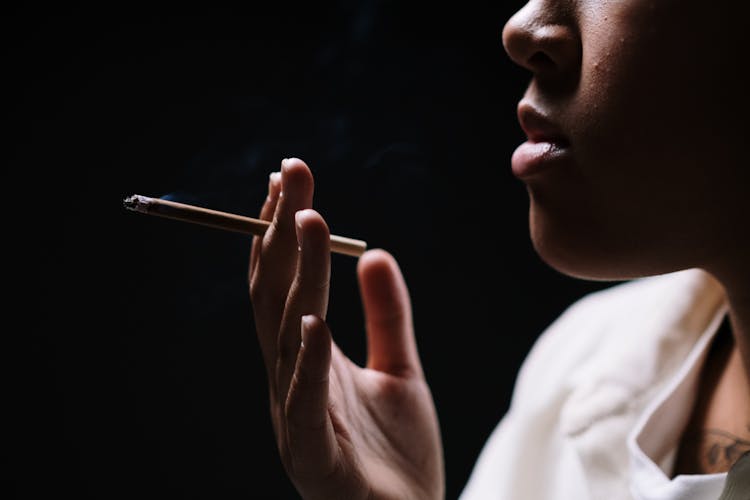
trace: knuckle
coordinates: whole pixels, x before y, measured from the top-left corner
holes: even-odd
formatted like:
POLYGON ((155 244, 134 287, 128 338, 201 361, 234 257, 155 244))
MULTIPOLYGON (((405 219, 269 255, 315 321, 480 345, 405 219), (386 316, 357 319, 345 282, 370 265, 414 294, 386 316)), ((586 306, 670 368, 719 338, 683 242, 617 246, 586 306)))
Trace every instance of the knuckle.
POLYGON ((311 277, 306 277, 301 270, 300 274, 293 287, 295 294, 315 292, 315 293, 322 292, 327 292, 330 288, 330 281, 328 278, 318 279, 314 279, 311 277))
POLYGON ((323 385, 327 385, 329 382, 329 376, 327 372, 323 373, 317 373, 317 371, 311 370, 301 366, 300 369, 296 370, 294 374, 294 379, 297 384, 305 388, 312 387, 317 387, 323 385))
POLYGON ((329 290, 330 285, 330 281, 327 279, 321 282, 315 282, 311 285, 311 289, 315 291, 325 291, 329 290))

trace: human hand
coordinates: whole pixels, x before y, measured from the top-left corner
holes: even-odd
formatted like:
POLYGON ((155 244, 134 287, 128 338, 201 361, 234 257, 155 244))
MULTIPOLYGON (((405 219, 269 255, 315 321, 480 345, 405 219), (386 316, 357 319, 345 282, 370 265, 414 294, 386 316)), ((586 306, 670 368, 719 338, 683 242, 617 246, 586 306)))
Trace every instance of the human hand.
POLYGON ((410 296, 396 260, 384 250, 369 250, 358 259, 357 273, 366 322, 368 353, 366 367, 357 366, 337 347, 325 322, 329 293, 330 263, 329 230, 323 218, 311 208, 314 182, 310 168, 300 159, 283 160, 281 172, 272 174, 267 197, 259 217, 272 222, 264 236, 254 236, 250 262, 250 293, 257 333, 268 375, 271 417, 279 451, 286 472, 301 495, 307 499, 441 499, 445 495, 442 446, 432 395, 425 381, 414 336, 410 296))

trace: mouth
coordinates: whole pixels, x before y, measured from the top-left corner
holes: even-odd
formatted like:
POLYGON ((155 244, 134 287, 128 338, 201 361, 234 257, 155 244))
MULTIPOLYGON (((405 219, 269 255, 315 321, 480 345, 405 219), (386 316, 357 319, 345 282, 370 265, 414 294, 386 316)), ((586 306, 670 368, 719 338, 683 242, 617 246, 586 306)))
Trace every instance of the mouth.
POLYGON ((520 125, 527 137, 527 141, 520 145, 513 154, 511 161, 513 174, 520 179, 526 179, 537 175, 549 169, 572 161, 570 143, 560 127, 544 113, 527 100, 522 100, 518 106, 518 118, 520 125))

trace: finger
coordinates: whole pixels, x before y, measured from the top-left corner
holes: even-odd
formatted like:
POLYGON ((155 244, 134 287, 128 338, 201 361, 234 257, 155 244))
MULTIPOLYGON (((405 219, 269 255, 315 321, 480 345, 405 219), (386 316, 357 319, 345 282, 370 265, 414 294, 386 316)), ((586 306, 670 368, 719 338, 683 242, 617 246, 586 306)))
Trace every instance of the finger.
POLYGON ((300 343, 300 319, 303 315, 312 314, 325 320, 327 311, 330 283, 330 232, 324 220, 315 210, 307 209, 296 213, 296 229, 300 250, 298 257, 297 273, 289 293, 279 334, 279 341, 277 357, 278 363, 278 392, 284 395, 292 376, 300 343))
MULTIPOLYGON (((280 172, 272 172, 269 177, 268 193, 260 212, 259 218, 262 220, 270 221, 275 211, 278 200, 278 196, 281 189, 281 176, 280 172)), ((249 275, 251 280, 254 273, 260 253, 260 247, 263 237, 261 236, 254 236, 252 240, 251 255, 249 270, 249 275)))
POLYGON ((399 376, 406 376, 414 374, 422 375, 413 328, 411 304, 408 289, 396 260, 386 250, 374 249, 363 254, 358 261, 357 270, 367 329, 368 360, 367 367, 399 376))
POLYGON ((315 315, 304 315, 300 321, 303 339, 286 404, 287 441, 291 464, 296 477, 301 479, 307 477, 325 477, 334 469, 337 449, 335 435, 329 412, 329 378, 331 363, 331 335, 324 321, 315 315))
POLYGON ((257 265, 250 286, 256 326, 259 336, 259 340, 273 381, 275 381, 274 371, 280 323, 289 288, 296 272, 298 246, 295 227, 294 215, 298 210, 310 207, 312 202, 313 186, 312 174, 305 163, 297 159, 289 159, 282 162, 281 177, 281 188, 272 221, 262 240, 257 265))
POLYGON ((263 295, 274 299, 283 303, 287 295, 289 287, 294 276, 298 249, 294 218, 297 211, 311 207, 313 192, 313 180, 311 172, 305 163, 297 159, 286 159, 282 162, 281 175, 281 187, 271 223, 262 240, 259 259, 263 262, 262 269, 258 268, 257 279, 264 282, 263 295))

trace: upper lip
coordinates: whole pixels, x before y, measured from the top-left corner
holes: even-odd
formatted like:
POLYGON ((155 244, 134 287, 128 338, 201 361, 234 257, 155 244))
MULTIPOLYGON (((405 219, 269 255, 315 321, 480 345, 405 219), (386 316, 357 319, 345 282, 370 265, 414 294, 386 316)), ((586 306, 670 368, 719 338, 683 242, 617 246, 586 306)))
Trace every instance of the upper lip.
POLYGON ((560 127, 541 111, 527 100, 523 100, 518 103, 517 113, 519 122, 529 141, 533 143, 546 142, 552 143, 561 146, 566 146, 570 143, 562 132, 560 127))

